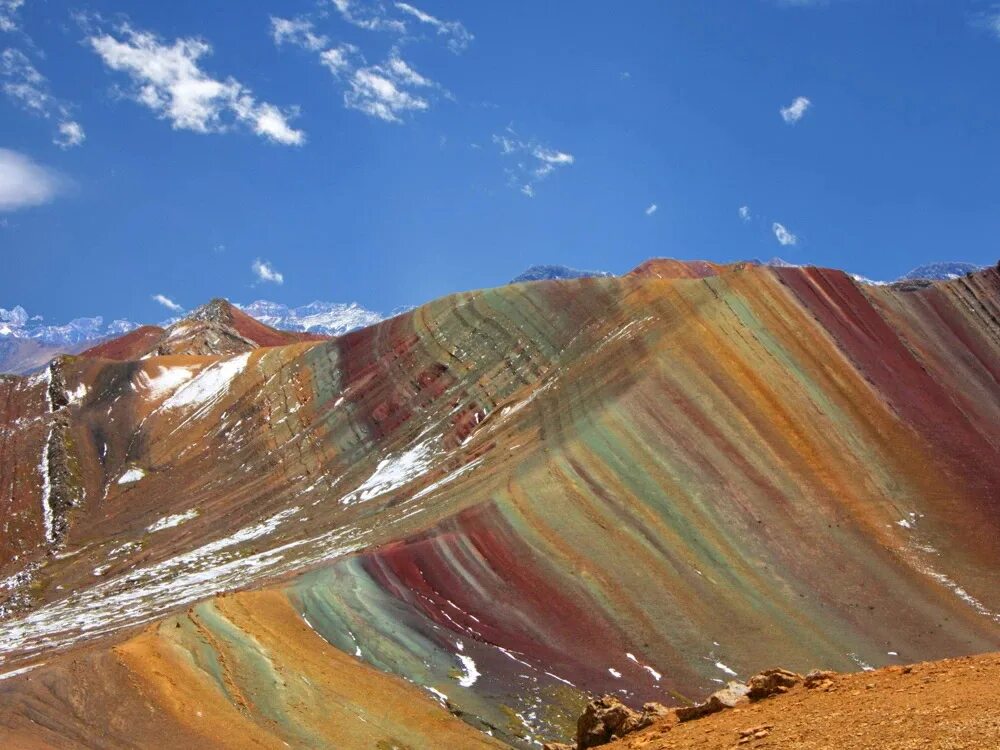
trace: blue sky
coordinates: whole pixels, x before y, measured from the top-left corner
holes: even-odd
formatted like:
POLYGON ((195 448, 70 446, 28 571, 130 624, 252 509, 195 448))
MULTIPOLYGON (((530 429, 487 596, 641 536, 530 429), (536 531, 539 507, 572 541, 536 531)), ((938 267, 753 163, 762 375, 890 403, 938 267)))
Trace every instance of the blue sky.
POLYGON ((917 264, 940 260, 996 263, 1000 220, 1000 102, 994 83, 1000 59, 1000 4, 951 0, 739 0, 606 3, 293 0, 173 0, 168 4, 97 0, 0 0, 0 307, 20 304, 52 321, 94 314, 148 321, 164 317, 157 293, 188 309, 210 298, 353 301, 383 312, 454 291, 501 284, 534 262, 623 272, 652 256, 730 260, 773 257, 839 267, 877 279, 894 278, 917 264))

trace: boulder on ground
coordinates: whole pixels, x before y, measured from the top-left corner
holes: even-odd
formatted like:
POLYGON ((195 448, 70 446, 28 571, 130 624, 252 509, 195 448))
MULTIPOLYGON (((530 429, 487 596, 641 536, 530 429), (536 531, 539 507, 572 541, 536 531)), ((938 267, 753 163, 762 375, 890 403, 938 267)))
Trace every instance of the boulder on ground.
POLYGON ((704 702, 693 706, 676 708, 675 712, 679 721, 684 722, 700 718, 732 707, 745 700, 749 690, 748 686, 740 682, 730 681, 726 687, 714 693, 704 702))
POLYGON ((577 724, 576 749, 583 750, 602 745, 649 726, 659 719, 666 717, 673 711, 658 703, 645 703, 642 712, 635 711, 613 696, 606 695, 589 702, 577 724))
POLYGON ((750 700, 757 701, 771 696, 788 692, 790 689, 803 682, 803 677, 799 674, 778 668, 763 671, 751 677, 746 684, 749 689, 747 694, 750 700))
POLYGON ((811 670, 805 677, 803 685, 808 689, 830 689, 833 685, 834 672, 825 670, 811 670))

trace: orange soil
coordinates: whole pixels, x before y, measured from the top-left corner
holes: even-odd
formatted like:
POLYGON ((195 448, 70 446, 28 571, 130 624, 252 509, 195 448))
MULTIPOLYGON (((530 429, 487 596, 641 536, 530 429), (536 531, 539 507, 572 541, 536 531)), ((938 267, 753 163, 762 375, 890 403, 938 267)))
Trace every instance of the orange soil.
POLYGON ((835 674, 830 690, 797 687, 788 693, 670 728, 666 722, 605 746, 610 750, 711 750, 717 748, 804 750, 836 748, 891 750, 927 749, 944 750, 983 750, 1000 748, 1000 654, 988 654, 855 674, 835 674))

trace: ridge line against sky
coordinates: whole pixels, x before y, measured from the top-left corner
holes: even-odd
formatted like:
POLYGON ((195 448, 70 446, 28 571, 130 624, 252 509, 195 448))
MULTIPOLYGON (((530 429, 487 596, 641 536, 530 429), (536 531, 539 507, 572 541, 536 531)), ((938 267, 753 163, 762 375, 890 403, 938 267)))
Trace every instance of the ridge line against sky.
POLYGON ((179 298, 239 297, 258 284, 282 289, 287 298, 355 299, 379 310, 418 302, 458 289, 484 286, 539 261, 622 271, 653 255, 723 261, 793 252, 791 260, 843 268, 871 278, 893 278, 921 262, 955 259, 995 262, 996 211, 989 204, 989 173, 1000 161, 987 133, 1000 121, 1000 104, 975 95, 988 84, 984 63, 1000 58, 1000 5, 990 2, 926 3, 919 13, 898 13, 866 0, 756 0, 746 3, 635 3, 611 19, 589 5, 512 3, 499 10, 438 1, 310 0, 256 7, 236 18, 223 1, 213 13, 191 0, 158 9, 97 0, 80 5, 55 0, 0 0, 0 73, 4 127, 0 134, 0 246, 21 260, 0 286, 2 297, 58 317, 116 289, 100 268, 126 269, 130 288, 112 303, 114 317, 148 318, 150 302, 169 308, 179 298), (958 79, 966 82, 944 102, 939 90, 958 79), (49 268, 71 270, 62 281, 49 268), (968 59, 951 54, 957 41, 968 59))

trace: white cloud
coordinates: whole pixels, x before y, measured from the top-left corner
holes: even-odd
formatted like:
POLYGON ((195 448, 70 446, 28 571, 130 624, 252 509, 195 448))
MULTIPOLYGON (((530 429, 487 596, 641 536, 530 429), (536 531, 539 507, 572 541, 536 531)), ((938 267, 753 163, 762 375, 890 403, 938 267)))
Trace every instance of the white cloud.
POLYGON ((172 299, 162 294, 154 294, 152 299, 163 306, 172 311, 177 312, 183 310, 182 306, 173 301, 172 299))
POLYGON ((752 215, 749 206, 743 205, 738 210, 738 214, 742 221, 747 222, 751 221, 752 215))
POLYGON ((272 16, 270 19, 272 27, 272 38, 275 44, 279 46, 285 43, 290 43, 312 51, 320 51, 327 47, 329 41, 326 36, 315 33, 313 22, 305 18, 286 19, 272 16))
POLYGON ((53 142, 62 148, 69 148, 77 146, 83 143, 86 138, 85 132, 80 124, 75 121, 63 121, 58 126, 58 133, 53 142))
POLYGON ((319 56, 321 64, 328 68, 332 74, 339 76, 342 74, 348 74, 359 64, 355 61, 361 59, 358 49, 353 45, 344 43, 336 47, 327 49, 321 52, 319 56))
POLYGON ((536 184, 547 177, 558 168, 572 165, 575 160, 571 154, 546 147, 534 141, 521 141, 514 130, 508 125, 504 135, 493 135, 492 141, 499 147, 502 156, 513 158, 514 164, 506 169, 510 184, 516 187, 528 197, 534 197, 536 184))
POLYGON ((785 246, 796 245, 798 241, 797 236, 791 232, 784 226, 775 221, 772 226, 772 230, 779 244, 785 246))
POLYGON ((404 13, 413 17, 422 23, 432 26, 439 36, 447 37, 447 44, 450 50, 457 54, 465 50, 474 38, 460 21, 443 21, 407 3, 397 1, 394 6, 404 13))
POLYGON ((658 209, 657 203, 651 203, 645 210, 645 215, 650 216, 654 214, 658 209))
POLYGON ((34 162, 25 155, 6 149, 0 148, 0 211, 11 211, 44 204, 50 202, 61 192, 65 185, 65 180, 55 172, 34 162))
POLYGON ((789 124, 795 124, 803 117, 807 110, 811 106, 811 102, 808 98, 800 96, 795 99, 789 106, 780 109, 780 113, 784 121, 789 124))
POLYGON ((57 133, 52 142, 64 149, 80 145, 85 139, 85 134, 81 125, 72 118, 71 107, 50 94, 47 79, 34 66, 22 51, 12 48, 6 48, 0 55, 0 76, 3 80, 2 89, 10 100, 29 113, 48 119, 58 120, 57 133))
POLYGON ((324 49, 318 42, 328 40, 313 33, 311 21, 272 18, 272 35, 276 45, 290 44, 318 54, 318 59, 344 87, 344 106, 387 122, 401 123, 406 113, 425 110, 430 107, 428 93, 442 90, 439 85, 417 71, 401 57, 398 49, 392 49, 387 60, 381 64, 369 66, 356 46, 346 43, 324 49))
POLYGON ((278 284, 283 284, 284 279, 283 274, 275 270, 268 261, 263 261, 257 258, 252 264, 251 268, 260 281, 266 282, 270 282, 278 284))
MULTIPOLYGON (((406 89, 410 82, 398 76, 392 69, 381 66, 371 66, 355 70, 348 81, 349 87, 344 96, 345 105, 369 115, 388 122, 401 122, 400 116, 406 112, 425 110, 430 106, 424 97, 406 89)), ((427 84, 411 84, 418 87, 427 84)))
POLYGON ((0 0, 0 31, 5 32, 11 32, 17 30, 18 26, 16 17, 19 9, 24 4, 24 0, 0 0))
POLYGON ((371 31, 389 32, 403 36, 409 33, 408 21, 413 21, 418 24, 431 27, 438 37, 443 38, 451 51, 458 54, 465 50, 472 41, 474 37, 461 22, 443 20, 406 2, 394 2, 390 5, 380 0, 331 0, 332 5, 343 19, 354 26, 371 31))
POLYGON ((117 35, 103 33, 90 36, 87 40, 108 68, 128 74, 134 86, 131 97, 171 123, 172 127, 202 133, 221 133, 230 130, 233 120, 249 127, 257 134, 282 145, 300 145, 305 142, 305 134, 288 123, 297 113, 295 107, 284 111, 272 104, 257 101, 250 90, 232 77, 221 80, 212 77, 199 67, 199 60, 211 52, 211 46, 205 41, 195 38, 179 38, 169 45, 150 32, 136 30, 125 24, 117 28, 117 35))
POLYGON ((397 19, 390 18, 387 9, 381 2, 369 3, 358 3, 353 0, 330 0, 345 21, 360 28, 373 31, 390 31, 398 33, 406 33, 406 23, 397 19))

